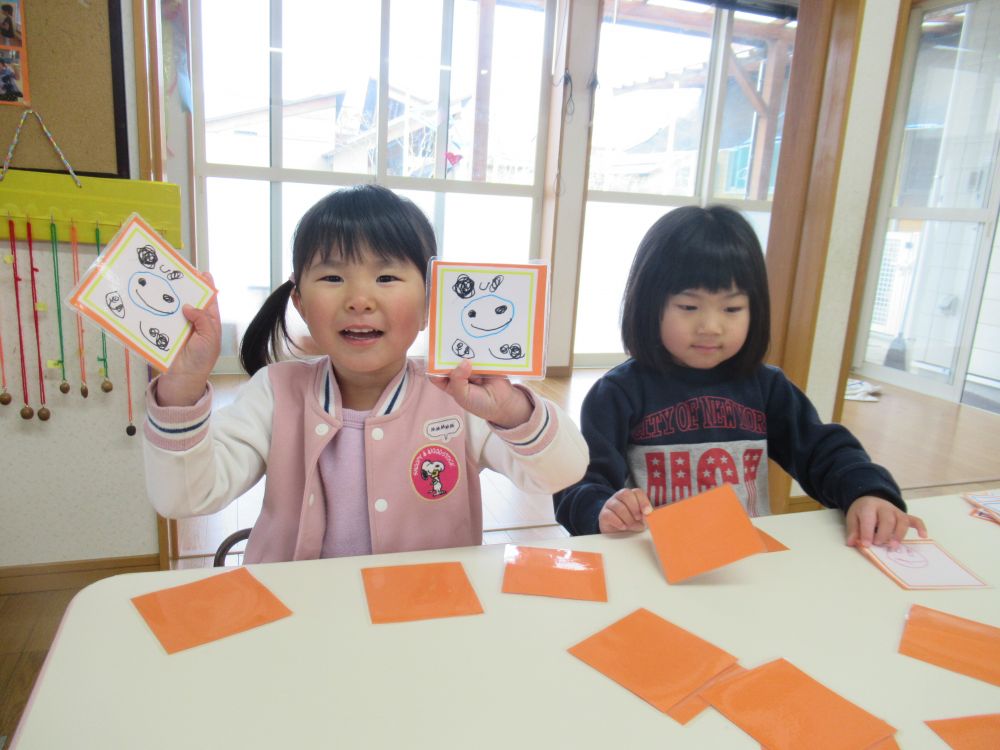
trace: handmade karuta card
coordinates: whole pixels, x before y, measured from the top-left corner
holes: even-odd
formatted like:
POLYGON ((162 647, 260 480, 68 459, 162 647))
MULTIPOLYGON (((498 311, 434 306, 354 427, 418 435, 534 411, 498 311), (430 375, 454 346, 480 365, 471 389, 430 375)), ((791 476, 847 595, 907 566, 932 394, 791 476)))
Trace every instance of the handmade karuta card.
POLYGON ((880 546, 859 548, 862 553, 903 589, 934 589, 987 587, 988 585, 963 566, 933 540, 929 539, 904 540, 896 549, 880 546))
POLYGON ((504 593, 521 594, 606 602, 607 595, 602 553, 564 549, 542 548, 508 544, 505 548, 504 557, 505 566, 502 587, 504 593))
POLYGON ((68 301, 71 306, 115 336, 158 369, 167 370, 186 339, 192 327, 180 310, 185 303, 203 309, 217 293, 202 277, 199 272, 147 223, 137 214, 132 214, 90 267, 72 292, 68 301))
POLYGON ((433 259, 429 271, 429 347, 427 371, 432 374, 446 374, 465 360, 470 360, 475 374, 515 375, 527 378, 544 378, 548 304, 548 266, 544 264, 476 264, 442 261, 433 259))
POLYGON ((991 491, 982 493, 968 493, 963 496, 973 507, 996 522, 1000 524, 1000 491, 991 491))

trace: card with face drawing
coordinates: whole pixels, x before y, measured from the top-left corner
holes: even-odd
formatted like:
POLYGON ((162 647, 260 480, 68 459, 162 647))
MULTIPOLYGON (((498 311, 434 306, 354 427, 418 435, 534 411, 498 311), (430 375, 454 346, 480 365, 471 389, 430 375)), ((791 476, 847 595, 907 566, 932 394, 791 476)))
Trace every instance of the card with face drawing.
POLYGON ((433 259, 429 271, 428 355, 427 371, 432 374, 446 374, 464 360, 471 360, 474 374, 491 375, 515 375, 525 378, 544 378, 549 293, 548 286, 548 266, 544 264, 491 264, 450 262, 433 259))
POLYGON ((69 305, 119 339, 157 369, 167 370, 192 328, 180 310, 185 303, 203 309, 216 294, 216 290, 203 279, 198 271, 137 214, 132 214, 82 277, 67 299, 69 305))

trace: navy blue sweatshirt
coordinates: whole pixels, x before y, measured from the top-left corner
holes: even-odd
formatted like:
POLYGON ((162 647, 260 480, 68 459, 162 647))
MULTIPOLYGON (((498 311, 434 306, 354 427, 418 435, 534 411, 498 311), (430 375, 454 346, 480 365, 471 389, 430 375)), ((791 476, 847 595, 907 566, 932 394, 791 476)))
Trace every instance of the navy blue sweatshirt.
POLYGON ((898 487, 887 469, 873 463, 856 438, 843 425, 822 423, 811 401, 777 368, 763 364, 747 377, 733 377, 725 364, 707 371, 680 367, 669 374, 660 374, 630 359, 595 382, 582 405, 581 428, 590 450, 590 463, 582 481, 554 495, 556 518, 572 535, 598 533, 598 516, 606 501, 618 490, 629 486, 645 489, 654 507, 683 499, 723 483, 731 483, 751 517, 770 514, 767 458, 773 459, 794 478, 810 496, 826 506, 845 510, 862 495, 877 495, 906 510, 898 487))

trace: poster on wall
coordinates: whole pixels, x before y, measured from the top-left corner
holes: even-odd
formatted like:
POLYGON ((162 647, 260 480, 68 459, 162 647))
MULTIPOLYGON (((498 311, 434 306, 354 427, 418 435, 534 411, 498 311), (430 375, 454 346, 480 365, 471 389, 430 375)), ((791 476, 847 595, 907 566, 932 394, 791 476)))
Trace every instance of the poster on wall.
POLYGON ((0 104, 25 105, 30 103, 29 94, 26 47, 26 35, 24 15, 24 0, 0 0, 0 104))

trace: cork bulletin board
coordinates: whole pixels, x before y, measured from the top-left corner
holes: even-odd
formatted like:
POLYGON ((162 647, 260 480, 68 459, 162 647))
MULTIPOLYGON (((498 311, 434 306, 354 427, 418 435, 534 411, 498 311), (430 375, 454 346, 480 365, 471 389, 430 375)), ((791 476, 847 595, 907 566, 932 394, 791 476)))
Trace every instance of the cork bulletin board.
MULTIPOLYGON (((129 177, 120 0, 19 0, 27 31, 26 43, 30 80, 30 107, 39 113, 75 171, 81 175, 129 177)), ((33 117, 25 123, 12 163, 13 168, 60 172, 66 171, 33 117)), ((25 107, 0 105, 0 151, 5 154, 25 107)))

